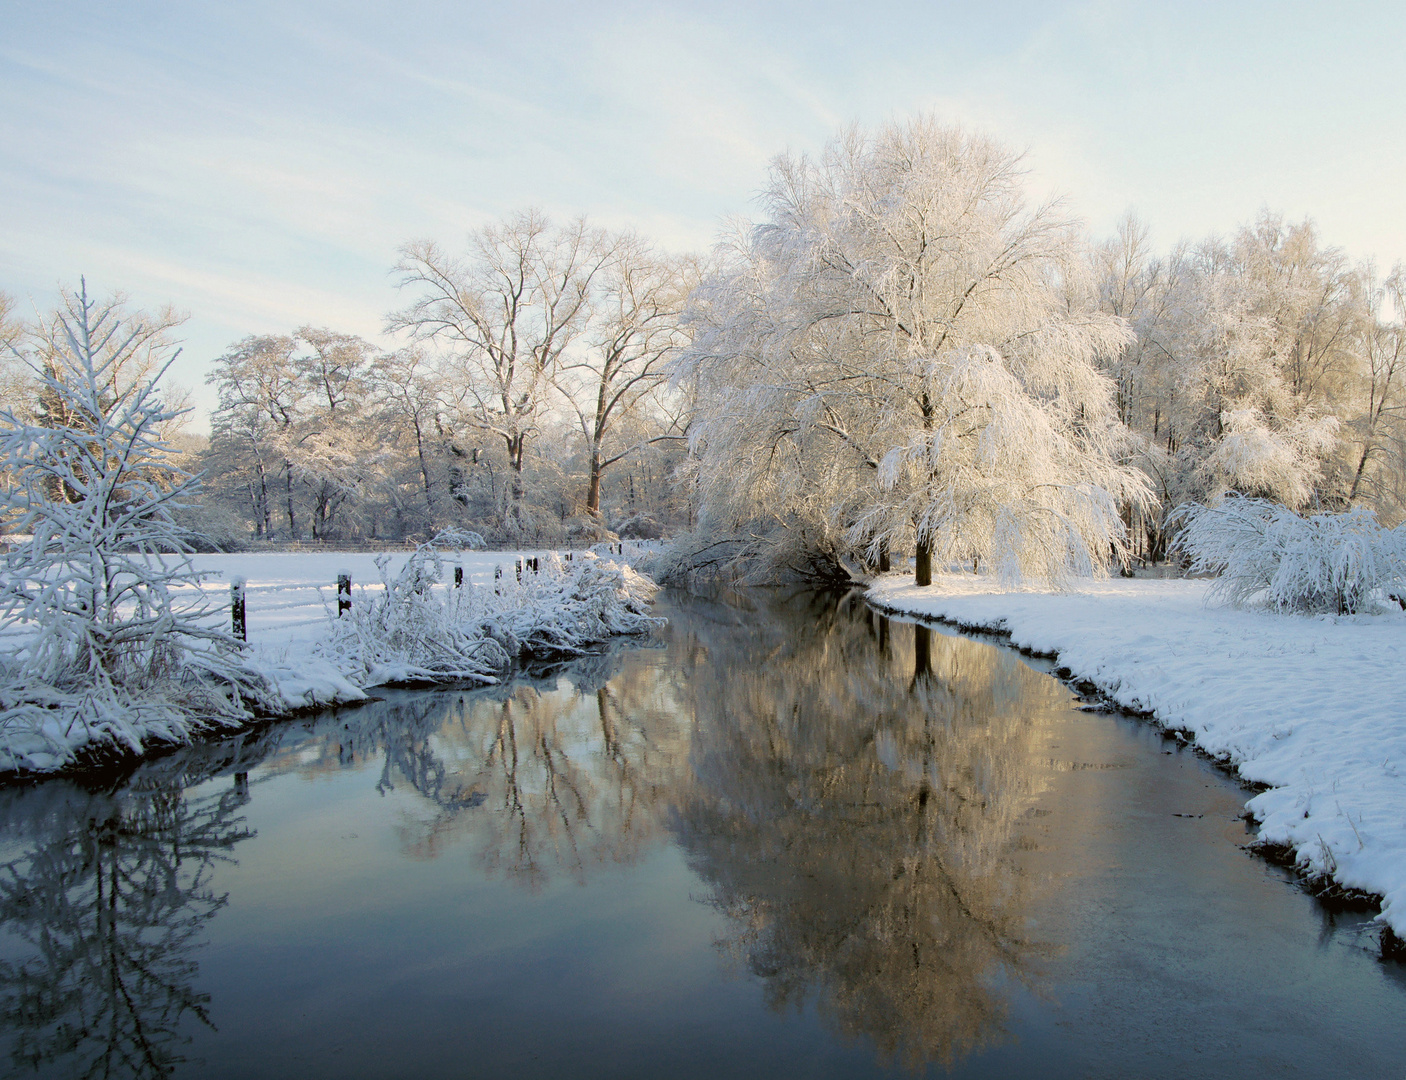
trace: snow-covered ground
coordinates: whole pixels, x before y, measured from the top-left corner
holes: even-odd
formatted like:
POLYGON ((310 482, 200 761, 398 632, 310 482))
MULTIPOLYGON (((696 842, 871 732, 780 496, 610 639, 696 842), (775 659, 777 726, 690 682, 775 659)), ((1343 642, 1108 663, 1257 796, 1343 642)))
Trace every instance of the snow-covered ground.
MULTIPOLYGON (((385 594, 387 579, 394 581, 412 555, 409 551, 390 553, 259 553, 192 555, 193 567, 208 574, 203 590, 214 606, 228 611, 230 583, 244 579, 247 638, 250 648, 248 664, 274 686, 288 708, 361 700, 366 688, 399 679, 435 677, 402 649, 375 658, 361 654, 386 642, 337 641, 337 577, 346 572, 352 579, 352 605, 360 612, 385 594)), ((447 600, 453 589, 453 568, 463 569, 463 586, 494 593, 499 583, 504 597, 474 614, 491 620, 527 645, 557 622, 578 619, 583 609, 598 610, 599 600, 582 604, 583 595, 571 596, 573 575, 560 576, 574 564, 557 561, 565 554, 541 550, 490 552, 441 550, 442 579, 431 587, 434 594, 447 600), (535 559, 542 572, 540 578, 530 570, 529 561, 535 559), (525 588, 517 587, 520 567, 525 588)), ((595 556, 575 552, 576 567, 595 556)), ((643 545, 626 545, 632 555, 639 554, 643 545)), ((608 631, 600 628, 586 638, 604 637, 608 631)), ((446 635, 455 631, 447 624, 438 629, 446 635)), ((430 652, 423 639, 419 651, 430 652)))
POLYGON ((65 767, 86 746, 119 746, 140 754, 153 742, 184 741, 197 733, 247 722, 255 709, 274 712, 362 700, 370 687, 401 681, 494 683, 519 657, 578 653, 617 633, 642 633, 656 621, 647 612, 656 586, 630 569, 630 562, 655 545, 626 543, 624 556, 590 553, 438 551, 385 553, 249 553, 192 556, 191 564, 206 580, 170 586, 189 625, 231 628, 231 584, 243 581, 248 648, 232 661, 232 682, 220 683, 221 703, 244 702, 217 716, 181 701, 197 683, 172 683, 174 697, 148 693, 114 703, 92 682, 67 708, 28 706, 27 694, 43 705, 57 698, 47 684, 27 677, 26 666, 43 631, 30 622, 14 621, 0 640, 0 650, 17 676, 0 721, 0 770, 43 772, 65 767), (344 618, 338 615, 337 577, 344 572, 352 579, 351 612, 344 618), (462 567, 462 590, 453 584, 455 566, 462 567), (203 613, 196 614, 185 600, 199 605, 203 593, 203 613))
POLYGON ((933 587, 917 588, 909 575, 881 577, 869 591, 870 600, 883 608, 1009 633, 1014 644, 1050 656, 1124 707, 1152 714, 1161 724, 1188 732, 1205 751, 1231 763, 1247 781, 1270 785, 1247 802, 1265 841, 1292 846, 1307 873, 1327 875, 1343 886, 1382 895, 1382 917, 1398 936, 1406 937, 1406 615, 1398 609, 1352 616, 1294 616, 1228 608, 1207 600, 1207 581, 1122 579, 1081 583, 1070 592, 1004 590, 992 580, 970 575, 935 576, 933 587))
MULTIPOLYGON (((230 583, 241 578, 245 580, 246 630, 250 650, 248 666, 260 673, 276 690, 288 709, 364 700, 366 688, 378 680, 349 680, 335 663, 315 654, 312 647, 326 638, 337 613, 337 577, 344 572, 351 575, 354 603, 360 604, 376 593, 384 592, 384 576, 375 560, 386 557, 386 572, 394 578, 410 557, 411 551, 385 553, 311 552, 277 552, 192 555, 192 565, 208 575, 203 590, 214 606, 228 610, 230 583)), ((547 551, 463 552, 446 551, 441 554, 449 580, 437 586, 440 594, 452 587, 452 566, 463 566, 465 583, 491 587, 497 573, 515 577, 519 560, 547 557, 547 551)))

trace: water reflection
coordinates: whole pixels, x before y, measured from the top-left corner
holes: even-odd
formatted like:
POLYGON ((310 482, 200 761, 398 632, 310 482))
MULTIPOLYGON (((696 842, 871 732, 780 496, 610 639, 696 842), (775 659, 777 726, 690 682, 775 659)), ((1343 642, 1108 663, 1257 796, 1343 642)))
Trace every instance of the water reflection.
POLYGON ((626 644, 600 655, 584 658, 557 675, 520 679, 506 686, 455 694, 393 694, 384 702, 346 712, 270 755, 267 772, 313 775, 380 763, 376 789, 385 794, 407 787, 421 797, 421 812, 398 823, 403 852, 414 858, 433 859, 466 843, 486 873, 506 876, 535 892, 559 873, 583 883, 591 868, 604 863, 629 864, 657 834, 686 750, 688 724, 681 720, 678 684, 662 670, 667 661, 656 651, 626 644))
POLYGON ((554 675, 470 693, 393 694, 384 702, 172 758, 142 770, 116 792, 93 793, 62 783, 0 794, 0 818, 27 850, 4 866, 0 912, 10 942, 0 972, 0 1012, 16 1067, 62 1062, 68 1075, 162 1076, 182 1061, 181 1024, 213 1024, 210 993, 199 989, 198 953, 206 925, 228 900, 211 882, 211 870, 250 834, 239 811, 251 790, 280 776, 358 773, 391 803, 398 851, 413 861, 469 857, 482 872, 536 893, 558 877, 584 883, 600 867, 632 864, 661 842, 678 843, 727 928, 718 946, 764 983, 767 1000, 781 1010, 812 1002, 834 1032, 870 1041, 882 1059, 912 1067, 953 1060, 1002 1036, 1010 985, 1037 980, 1042 948, 1025 931, 1029 883, 1017 871, 1018 823, 1047 777, 1035 748, 1046 712, 1066 707, 1066 692, 998 649, 882 619, 852 598, 756 593, 677 602, 653 649, 621 647, 554 675))
POLYGON ((223 790, 194 797, 187 787, 214 772, 238 767, 248 746, 239 741, 203 757, 199 752, 140 770, 120 791, 94 793, 60 780, 37 788, 0 791, 0 818, 11 832, 22 822, 28 850, 0 867, 0 922, 4 929, 5 959, 0 962, 0 1024, 8 1032, 11 1065, 34 1073, 53 1065, 66 1077, 162 1077, 183 1061, 180 1027, 189 1018, 210 1026, 209 994, 197 989, 198 954, 207 922, 227 903, 227 895, 211 888, 212 869, 252 835, 239 811, 249 798, 243 771, 223 790))
POLYGON ((690 707, 696 719, 691 782, 677 809, 677 834, 733 927, 726 948, 765 982, 773 1006, 798 1005, 812 995, 829 1024, 844 1036, 869 1038, 884 1059, 915 1068, 931 1061, 949 1063, 1001 1035, 1007 979, 1029 980, 1042 951, 1024 932, 1026 882, 1013 863, 1014 828, 1043 777, 1030 767, 1042 713, 1063 703, 1062 688, 994 649, 911 626, 895 627, 850 603, 813 606, 799 622, 791 617, 794 602, 747 610, 751 639, 712 631, 722 620, 689 625, 707 660, 689 665, 690 707))

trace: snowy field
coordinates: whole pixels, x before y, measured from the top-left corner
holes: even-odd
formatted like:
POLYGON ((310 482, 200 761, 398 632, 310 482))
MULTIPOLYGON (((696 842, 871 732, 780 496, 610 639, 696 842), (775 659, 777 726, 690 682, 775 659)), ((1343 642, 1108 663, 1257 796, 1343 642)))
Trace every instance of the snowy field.
POLYGON ((1244 779, 1271 786, 1246 804, 1260 824, 1261 839, 1293 847, 1304 870, 1383 897, 1382 916, 1397 935, 1406 937, 1406 700, 1402 679, 1406 653, 1406 614, 1398 609, 1352 616, 1293 616, 1232 609, 1207 602, 1207 581, 1117 579, 1082 583, 1072 592, 1006 591, 988 579, 965 575, 936 576, 930 588, 917 588, 909 576, 879 578, 868 594, 872 602, 887 609, 948 620, 967 627, 1006 631, 1016 645, 1049 655, 1126 708, 1152 713, 1164 726, 1188 731, 1203 750, 1233 764, 1244 779))
MULTIPOLYGON (((212 607, 228 614, 231 582, 244 579, 249 666, 275 687, 288 708, 362 700, 368 687, 407 678, 424 678, 430 673, 414 666, 418 658, 406 655, 392 662, 369 660, 348 679, 346 658, 329 657, 347 646, 329 649, 325 646, 337 625, 337 578, 347 572, 352 578, 352 605, 361 610, 385 594, 387 578, 394 581, 413 553, 405 551, 389 553, 258 553, 192 555, 193 567, 208 575, 202 588, 212 607), (376 563, 384 558, 384 572, 376 563)), ((571 589, 572 575, 560 576, 573 563, 557 561, 573 553, 536 550, 489 552, 441 550, 442 576, 431 592, 447 601, 453 589, 453 568, 462 567, 464 587, 505 593, 503 601, 493 604, 494 618, 510 625, 525 644, 558 621, 572 622, 581 614, 561 589, 571 589), (540 579, 532 572, 528 560, 537 560, 542 572, 540 579), (519 563, 525 588, 517 587, 519 563)), ((625 562, 648 546, 627 544, 625 562)), ((575 565, 594 556, 578 551, 575 565)), ((352 652, 365 653, 369 643, 360 643, 352 652)), ((464 641, 460 646, 473 649, 474 642, 464 641)))

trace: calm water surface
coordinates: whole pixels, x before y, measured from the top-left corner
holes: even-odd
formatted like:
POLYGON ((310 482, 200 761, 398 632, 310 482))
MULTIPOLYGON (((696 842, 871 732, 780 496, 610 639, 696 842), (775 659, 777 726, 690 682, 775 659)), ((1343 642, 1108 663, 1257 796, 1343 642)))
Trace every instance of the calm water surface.
POLYGON ((392 693, 383 702, 158 760, 104 792, 63 781, 0 792, 0 1067, 13 1075, 143 1077, 821 1077, 928 1073, 968 1077, 1211 1076, 1401 1077, 1406 1074, 1406 976, 1375 958, 1376 935, 1364 916, 1328 914, 1276 869, 1246 854, 1242 790, 1138 721, 1080 711, 1069 690, 1004 648, 878 618, 851 598, 749 594, 712 601, 673 597, 663 606, 671 624, 652 641, 581 662, 555 676, 477 693, 392 693))

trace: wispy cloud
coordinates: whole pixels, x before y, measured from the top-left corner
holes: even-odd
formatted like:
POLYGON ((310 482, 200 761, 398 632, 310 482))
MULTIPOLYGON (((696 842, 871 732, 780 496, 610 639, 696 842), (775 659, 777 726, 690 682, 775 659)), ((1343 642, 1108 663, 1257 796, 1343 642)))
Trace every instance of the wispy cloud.
POLYGON ((901 1, 863 17, 849 4, 454 4, 415 0, 388 8, 315 2, 115 5, 78 0, 73 5, 17 5, 0 44, 0 289, 40 299, 84 271, 152 306, 168 300, 190 309, 191 362, 214 355, 236 336, 311 322, 373 335, 396 298, 388 272, 400 243, 418 236, 458 245, 469 230, 526 203, 563 217, 585 212, 614 227, 635 226, 673 249, 707 247, 724 216, 747 211, 777 152, 817 150, 840 126, 932 110, 1026 149, 1033 195, 1062 192, 1095 229, 1106 229, 1131 204, 1149 220, 1159 241, 1233 227, 1265 204, 1318 218, 1325 239, 1386 264, 1406 256, 1406 214, 1397 198, 1406 178, 1406 84, 1396 77, 1403 14, 1366 6, 1336 23, 1313 5, 1190 6, 1179 13, 1118 0, 954 6, 901 1))

